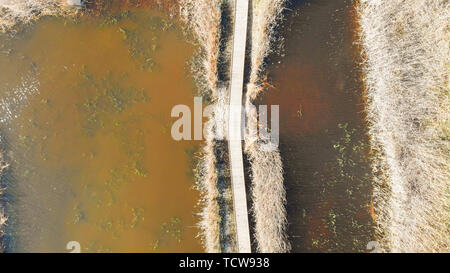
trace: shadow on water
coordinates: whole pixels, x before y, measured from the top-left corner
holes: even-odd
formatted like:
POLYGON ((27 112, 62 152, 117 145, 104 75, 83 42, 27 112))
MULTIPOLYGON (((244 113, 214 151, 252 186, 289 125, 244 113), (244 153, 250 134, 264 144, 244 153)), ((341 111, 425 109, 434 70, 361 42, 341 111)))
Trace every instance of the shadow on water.
POLYGON ((353 29, 354 11, 350 0, 320 0, 316 1, 291 1, 284 23, 280 27, 278 35, 283 38, 284 43, 283 48, 269 57, 269 81, 272 85, 262 97, 261 103, 272 105, 280 105, 280 150, 283 162, 287 197, 288 233, 294 252, 363 252, 373 237, 371 195, 371 173, 368 158, 368 148, 362 112, 362 86, 357 65, 353 29))

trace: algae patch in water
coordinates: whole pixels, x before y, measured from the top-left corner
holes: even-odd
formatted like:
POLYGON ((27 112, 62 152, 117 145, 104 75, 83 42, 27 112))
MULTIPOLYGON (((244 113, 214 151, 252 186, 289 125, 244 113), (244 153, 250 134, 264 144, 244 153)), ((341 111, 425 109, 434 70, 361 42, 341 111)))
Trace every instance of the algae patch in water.
POLYGON ((182 235, 183 227, 181 223, 181 219, 177 217, 173 217, 167 222, 162 223, 159 232, 158 238, 153 244, 153 250, 157 250, 160 249, 161 245, 166 244, 167 244, 167 241, 174 240, 179 243, 183 242, 182 241, 182 235))
POLYGON ((124 82, 126 83, 127 78, 126 75, 116 78, 114 78, 113 72, 108 72, 102 79, 96 79, 93 75, 89 73, 87 67, 83 66, 80 75, 83 80, 78 84, 84 88, 89 88, 93 89, 91 97, 86 99, 83 103, 78 105, 79 111, 86 116, 83 127, 89 135, 94 135, 96 130, 107 127, 119 127, 123 124, 119 121, 111 119, 111 114, 119 114, 127 110, 136 103, 146 103, 151 100, 144 89, 137 90, 133 85, 124 86, 124 82), (112 124, 105 124, 107 123, 114 123, 112 124))
MULTIPOLYGON (((14 156, 12 172, 14 179, 14 190, 10 188, 14 202, 10 207, 12 218, 9 236, 15 239, 9 250, 64 252, 67 241, 79 241, 82 252, 144 252, 153 251, 154 241, 160 240, 158 251, 200 251, 200 245, 195 236, 197 232, 194 227, 196 221, 193 212, 198 196, 191 189, 194 182, 192 176, 187 175, 191 165, 192 143, 177 143, 164 131, 171 126, 169 116, 171 108, 178 104, 193 105, 192 91, 194 84, 189 73, 185 72, 186 62, 193 54, 193 47, 181 38, 182 34, 167 16, 151 11, 129 11, 107 18, 83 16, 74 21, 61 18, 43 18, 25 33, 9 41, 2 50, 15 49, 9 54, 0 54, 0 62, 9 66, 0 66, 0 80, 7 86, 19 81, 23 73, 21 68, 34 63, 37 70, 38 92, 29 97, 17 117, 4 123, 8 149, 14 156)), ((0 90, 0 101, 10 93, 3 86, 0 90)))
POLYGON ((160 47, 158 43, 160 34, 166 33, 169 31, 176 30, 176 24, 160 16, 146 16, 145 12, 129 11, 124 11, 117 15, 111 15, 104 19, 99 25, 100 28, 116 28, 119 33, 121 34, 123 42, 128 48, 129 53, 136 63, 136 65, 139 69, 151 72, 159 68, 154 59, 157 52, 160 47))
POLYGON ((313 173, 319 183, 317 187, 321 189, 315 199, 319 205, 315 210, 320 220, 317 224, 318 228, 312 231, 311 238, 311 251, 343 252, 347 251, 358 252, 364 250, 369 242, 373 239, 373 220, 370 215, 372 186, 372 174, 368 157, 368 141, 361 135, 362 129, 351 128, 346 124, 338 124, 339 130, 338 140, 332 144, 335 151, 335 159, 324 164, 322 173, 317 172, 313 173))

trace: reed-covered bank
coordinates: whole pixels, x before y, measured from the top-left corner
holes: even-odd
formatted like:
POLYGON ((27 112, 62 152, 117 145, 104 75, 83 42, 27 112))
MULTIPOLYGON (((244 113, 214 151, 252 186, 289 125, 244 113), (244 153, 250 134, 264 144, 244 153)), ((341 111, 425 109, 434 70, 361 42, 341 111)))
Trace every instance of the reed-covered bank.
POLYGON ((200 203, 201 210, 199 227, 201 231, 200 235, 206 252, 236 252, 235 228, 230 174, 228 158, 228 147, 227 142, 224 138, 226 134, 227 110, 229 91, 229 67, 231 47, 231 27, 233 23, 231 15, 234 8, 234 1, 228 0, 182 0, 180 4, 182 17, 189 27, 191 34, 192 32, 200 50, 193 64, 193 69, 196 75, 198 88, 206 103, 213 105, 213 110, 209 115, 209 119, 205 127, 204 136, 206 142, 200 154, 200 159, 197 169, 197 186, 202 196, 200 203))
POLYGON ((448 252, 450 247, 449 216, 449 188, 450 184, 449 113, 450 106, 449 89, 449 35, 450 9, 449 2, 444 0, 378 1, 360 0, 358 6, 364 64, 367 104, 366 108, 370 130, 369 134, 372 148, 376 154, 373 165, 374 179, 374 201, 378 240, 385 252, 448 252))
POLYGON ((245 151, 251 166, 250 174, 251 180, 252 211, 255 225, 254 232, 258 252, 289 252, 290 248, 286 233, 287 225, 285 205, 286 205, 286 193, 283 178, 283 166, 278 147, 267 150, 265 140, 258 138, 257 132, 251 130, 258 128, 258 115, 254 108, 250 107, 264 90, 265 66, 265 60, 272 49, 277 47, 273 44, 275 27, 280 22, 285 1, 281 0, 272 1, 268 0, 253 0, 252 5, 249 42, 250 70, 245 98, 247 119, 248 124, 245 139, 245 151))

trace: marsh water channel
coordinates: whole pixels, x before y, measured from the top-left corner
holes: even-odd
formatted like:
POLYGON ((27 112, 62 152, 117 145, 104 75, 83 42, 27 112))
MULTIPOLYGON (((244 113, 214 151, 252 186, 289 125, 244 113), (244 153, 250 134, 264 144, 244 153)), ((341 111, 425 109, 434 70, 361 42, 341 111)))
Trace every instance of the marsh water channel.
POLYGON ((278 32, 284 46, 269 57, 268 82, 272 84, 261 99, 261 103, 269 105, 280 105, 280 150, 283 163, 287 198, 288 234, 293 252, 365 252, 368 242, 373 241, 373 208, 371 202, 371 175, 368 143, 364 118, 362 82, 360 78, 354 32, 355 16, 353 1, 318 0, 316 1, 292 1, 278 32))
POLYGON ((202 249, 197 236, 195 209, 199 194, 194 190, 193 157, 199 143, 174 141, 170 134, 172 107, 179 104, 192 106, 195 87, 188 64, 193 55, 194 47, 186 41, 178 21, 157 10, 131 9, 100 16, 85 15, 74 18, 45 17, 26 27, 13 37, 0 35, 0 133, 5 154, 10 166, 5 175, 8 222, 6 239, 8 252, 65 252, 68 241, 78 241, 82 252, 198 252, 202 249))

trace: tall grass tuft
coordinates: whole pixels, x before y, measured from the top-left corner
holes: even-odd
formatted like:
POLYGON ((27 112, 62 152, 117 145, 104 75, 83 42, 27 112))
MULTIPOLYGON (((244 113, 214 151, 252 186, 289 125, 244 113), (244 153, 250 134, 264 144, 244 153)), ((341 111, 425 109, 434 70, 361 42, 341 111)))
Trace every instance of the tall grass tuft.
MULTIPOLYGON (((266 150, 262 147, 265 143, 257 139, 257 132, 249 130, 245 133, 245 151, 251 164, 252 196, 253 205, 252 210, 255 223, 254 237, 257 243, 257 251, 262 252, 288 252, 291 248, 286 235, 287 220, 285 207, 286 203, 286 192, 284 187, 283 168, 280 154, 278 149, 266 150)), ((251 33, 249 44, 251 48, 250 57, 251 59, 249 81, 247 85, 246 100, 246 109, 248 128, 257 128, 257 113, 250 106, 262 91, 262 81, 265 71, 265 61, 272 48, 274 29, 281 17, 285 0, 254 0, 252 4, 251 33)))
POLYGON ((251 33, 249 42, 251 49, 250 55, 251 59, 251 68, 247 93, 247 98, 255 99, 262 90, 261 85, 260 84, 265 72, 265 60, 274 47, 273 47, 275 27, 281 21, 283 8, 286 0, 252 0, 251 30, 250 28, 251 33))
POLYGON ((218 71, 219 50, 220 40, 221 14, 221 3, 225 0, 180 0, 181 14, 182 18, 187 24, 194 35, 201 49, 199 60, 200 60, 199 67, 202 78, 199 79, 204 88, 204 91, 211 93, 212 97, 217 97, 218 71))
POLYGON ((358 7, 361 32, 360 40, 364 58, 364 68, 367 102, 367 112, 370 128, 371 145, 376 155, 373 166, 375 176, 374 199, 378 239, 384 251, 399 252, 446 252, 450 250, 450 218, 449 211, 450 162, 449 135, 450 131, 449 114, 450 104, 449 93, 449 35, 450 9, 449 2, 445 0, 394 0, 388 1, 360 0, 358 7))

